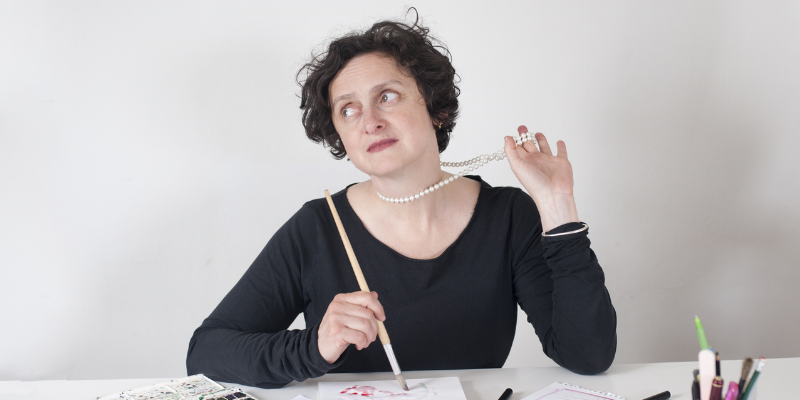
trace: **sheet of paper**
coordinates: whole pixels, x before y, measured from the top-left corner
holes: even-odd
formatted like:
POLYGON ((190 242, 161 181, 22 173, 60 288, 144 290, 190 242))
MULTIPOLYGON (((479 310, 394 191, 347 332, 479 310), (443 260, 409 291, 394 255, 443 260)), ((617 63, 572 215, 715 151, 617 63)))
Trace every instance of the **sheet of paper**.
POLYGON ((367 400, 395 398, 394 400, 467 400, 458 377, 447 377, 445 378, 410 379, 406 381, 410 391, 404 391, 396 380, 351 382, 319 382, 319 400, 367 400))
POLYGON ((170 388, 163 384, 158 384, 122 392, 134 400, 180 400, 183 398, 179 394, 170 388))
POLYGON ((623 397, 610 393, 595 391, 568 384, 555 382, 550 385, 522 399, 523 400, 627 400, 623 397))

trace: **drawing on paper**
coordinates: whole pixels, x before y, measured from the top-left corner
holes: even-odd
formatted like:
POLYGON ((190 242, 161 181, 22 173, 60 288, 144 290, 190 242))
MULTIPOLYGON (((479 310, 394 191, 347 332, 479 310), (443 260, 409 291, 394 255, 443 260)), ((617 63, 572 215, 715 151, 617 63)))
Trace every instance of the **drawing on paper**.
POLYGON ((430 391, 423 382, 418 385, 409 387, 409 392, 397 387, 398 391, 393 391, 381 390, 371 386, 354 385, 340 391, 339 400, 371 399, 383 399, 393 397, 402 397, 396 400, 419 400, 423 399, 429 395, 430 391))
POLYGON ((452 377, 450 378, 413 379, 407 380, 409 391, 403 390, 396 381, 340 382, 319 382, 319 400, 454 400, 466 400, 458 378, 452 377))

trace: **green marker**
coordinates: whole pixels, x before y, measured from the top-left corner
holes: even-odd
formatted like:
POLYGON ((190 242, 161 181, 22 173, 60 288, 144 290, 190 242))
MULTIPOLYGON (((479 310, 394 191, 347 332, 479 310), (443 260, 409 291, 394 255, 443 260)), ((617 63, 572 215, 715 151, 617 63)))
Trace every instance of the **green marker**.
POLYGON ((702 351, 703 350, 709 349, 709 347, 708 342, 705 334, 704 329, 699 319, 699 317, 695 316, 696 329, 699 342, 702 351))

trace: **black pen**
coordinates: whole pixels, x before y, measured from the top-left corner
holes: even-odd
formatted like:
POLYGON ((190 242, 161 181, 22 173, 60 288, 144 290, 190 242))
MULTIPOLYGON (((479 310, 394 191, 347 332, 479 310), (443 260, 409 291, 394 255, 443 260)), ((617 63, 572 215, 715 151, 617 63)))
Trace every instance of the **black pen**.
POLYGON ((513 390, 509 388, 507 388, 500 397, 499 400, 509 400, 513 392, 513 390))
POLYGON ((664 400, 669 399, 671 398, 671 394, 668 390, 663 392, 647 398, 643 400, 664 400))

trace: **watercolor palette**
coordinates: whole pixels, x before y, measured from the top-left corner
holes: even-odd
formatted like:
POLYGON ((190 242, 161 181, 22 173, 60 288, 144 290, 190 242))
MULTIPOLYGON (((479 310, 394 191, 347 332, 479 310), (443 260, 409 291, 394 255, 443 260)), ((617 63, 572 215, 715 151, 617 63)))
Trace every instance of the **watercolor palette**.
POLYGON ((254 397, 237 388, 230 388, 228 389, 200 374, 174 380, 167 382, 126 391, 96 398, 96 400, 256 400, 254 397))
POLYGON ((218 392, 205 395, 195 398, 197 400, 255 400, 255 398, 245 393, 237 388, 231 388, 233 389, 228 389, 218 392))

